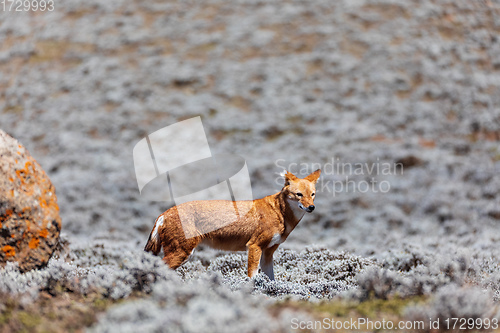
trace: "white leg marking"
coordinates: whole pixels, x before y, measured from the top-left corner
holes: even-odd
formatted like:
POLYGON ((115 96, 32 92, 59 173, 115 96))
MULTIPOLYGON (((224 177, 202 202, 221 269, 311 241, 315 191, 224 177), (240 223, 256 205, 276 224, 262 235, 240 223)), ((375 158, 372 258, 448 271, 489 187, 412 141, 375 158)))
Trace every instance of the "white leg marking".
POLYGON ((268 263, 265 259, 265 258, 264 254, 261 258, 260 263, 261 268, 264 273, 268 276, 270 280, 274 280, 273 264, 273 260, 272 257, 268 263))
POLYGON ((153 231, 152 235, 152 239, 156 239, 158 235, 158 229, 163 225, 164 219, 163 215, 161 215, 156 221, 154 230, 153 231))

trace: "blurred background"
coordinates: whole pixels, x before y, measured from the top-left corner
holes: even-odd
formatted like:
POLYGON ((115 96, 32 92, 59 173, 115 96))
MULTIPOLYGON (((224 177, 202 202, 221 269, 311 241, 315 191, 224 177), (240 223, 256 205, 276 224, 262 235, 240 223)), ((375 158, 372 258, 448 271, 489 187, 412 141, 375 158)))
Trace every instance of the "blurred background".
POLYGON ((212 153, 235 153, 247 159, 255 198, 280 191, 280 173, 284 167, 293 167, 297 176, 304 176, 319 164, 333 163, 362 164, 369 166, 400 165, 389 172, 325 172, 319 185, 315 212, 305 218, 283 246, 302 249, 306 244, 321 244, 333 250, 346 250, 359 255, 381 255, 387 251, 402 251, 409 247, 420 247, 426 251, 444 251, 464 247, 483 250, 485 255, 495 255, 500 219, 500 75, 500 3, 496 1, 439 0, 409 1, 378 0, 312 1, 201 1, 69 0, 56 2, 54 11, 18 12, 0 11, 0 127, 24 144, 49 175, 56 188, 63 224, 63 234, 72 242, 96 239, 134 240, 136 248, 143 248, 156 217, 170 205, 140 200, 131 149, 146 135, 178 121, 201 115, 212 153), (332 184, 342 185, 348 180, 390 184, 387 193, 356 190, 356 186, 335 192, 332 184))

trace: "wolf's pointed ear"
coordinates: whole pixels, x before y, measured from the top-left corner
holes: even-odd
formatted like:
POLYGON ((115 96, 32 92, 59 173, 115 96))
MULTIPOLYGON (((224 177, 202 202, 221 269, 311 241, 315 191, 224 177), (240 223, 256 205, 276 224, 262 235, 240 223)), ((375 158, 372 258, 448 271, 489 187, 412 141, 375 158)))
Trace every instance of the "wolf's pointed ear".
POLYGON ((320 176, 322 170, 318 169, 306 177, 304 178, 307 180, 312 182, 317 183, 318 180, 320 176))
POLYGON ((285 178, 285 182, 284 186, 286 186, 290 184, 290 182, 297 179, 297 177, 288 171, 286 170, 282 170, 284 171, 280 174, 285 178))

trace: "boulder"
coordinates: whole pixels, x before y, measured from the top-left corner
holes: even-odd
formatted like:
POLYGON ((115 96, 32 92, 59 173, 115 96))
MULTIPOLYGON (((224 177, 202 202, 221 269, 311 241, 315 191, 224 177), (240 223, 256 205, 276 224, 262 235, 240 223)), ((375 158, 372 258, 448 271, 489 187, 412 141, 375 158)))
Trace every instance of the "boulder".
POLYGON ((58 243, 61 225, 55 189, 48 177, 41 167, 25 148, 16 140, 0 129, 0 266, 4 266, 7 261, 17 261, 22 272, 36 268, 40 268, 46 265, 58 243))

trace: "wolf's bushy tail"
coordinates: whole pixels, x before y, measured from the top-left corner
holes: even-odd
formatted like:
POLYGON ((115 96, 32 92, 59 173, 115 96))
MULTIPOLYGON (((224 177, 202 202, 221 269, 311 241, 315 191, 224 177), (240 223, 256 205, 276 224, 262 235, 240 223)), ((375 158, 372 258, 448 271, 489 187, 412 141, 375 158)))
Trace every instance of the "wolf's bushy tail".
POLYGON ((155 222, 155 225, 149 237, 146 245, 145 246, 144 251, 148 252, 152 252, 154 255, 158 255, 161 250, 161 243, 159 235, 159 230, 163 225, 164 218, 162 214, 155 222))

